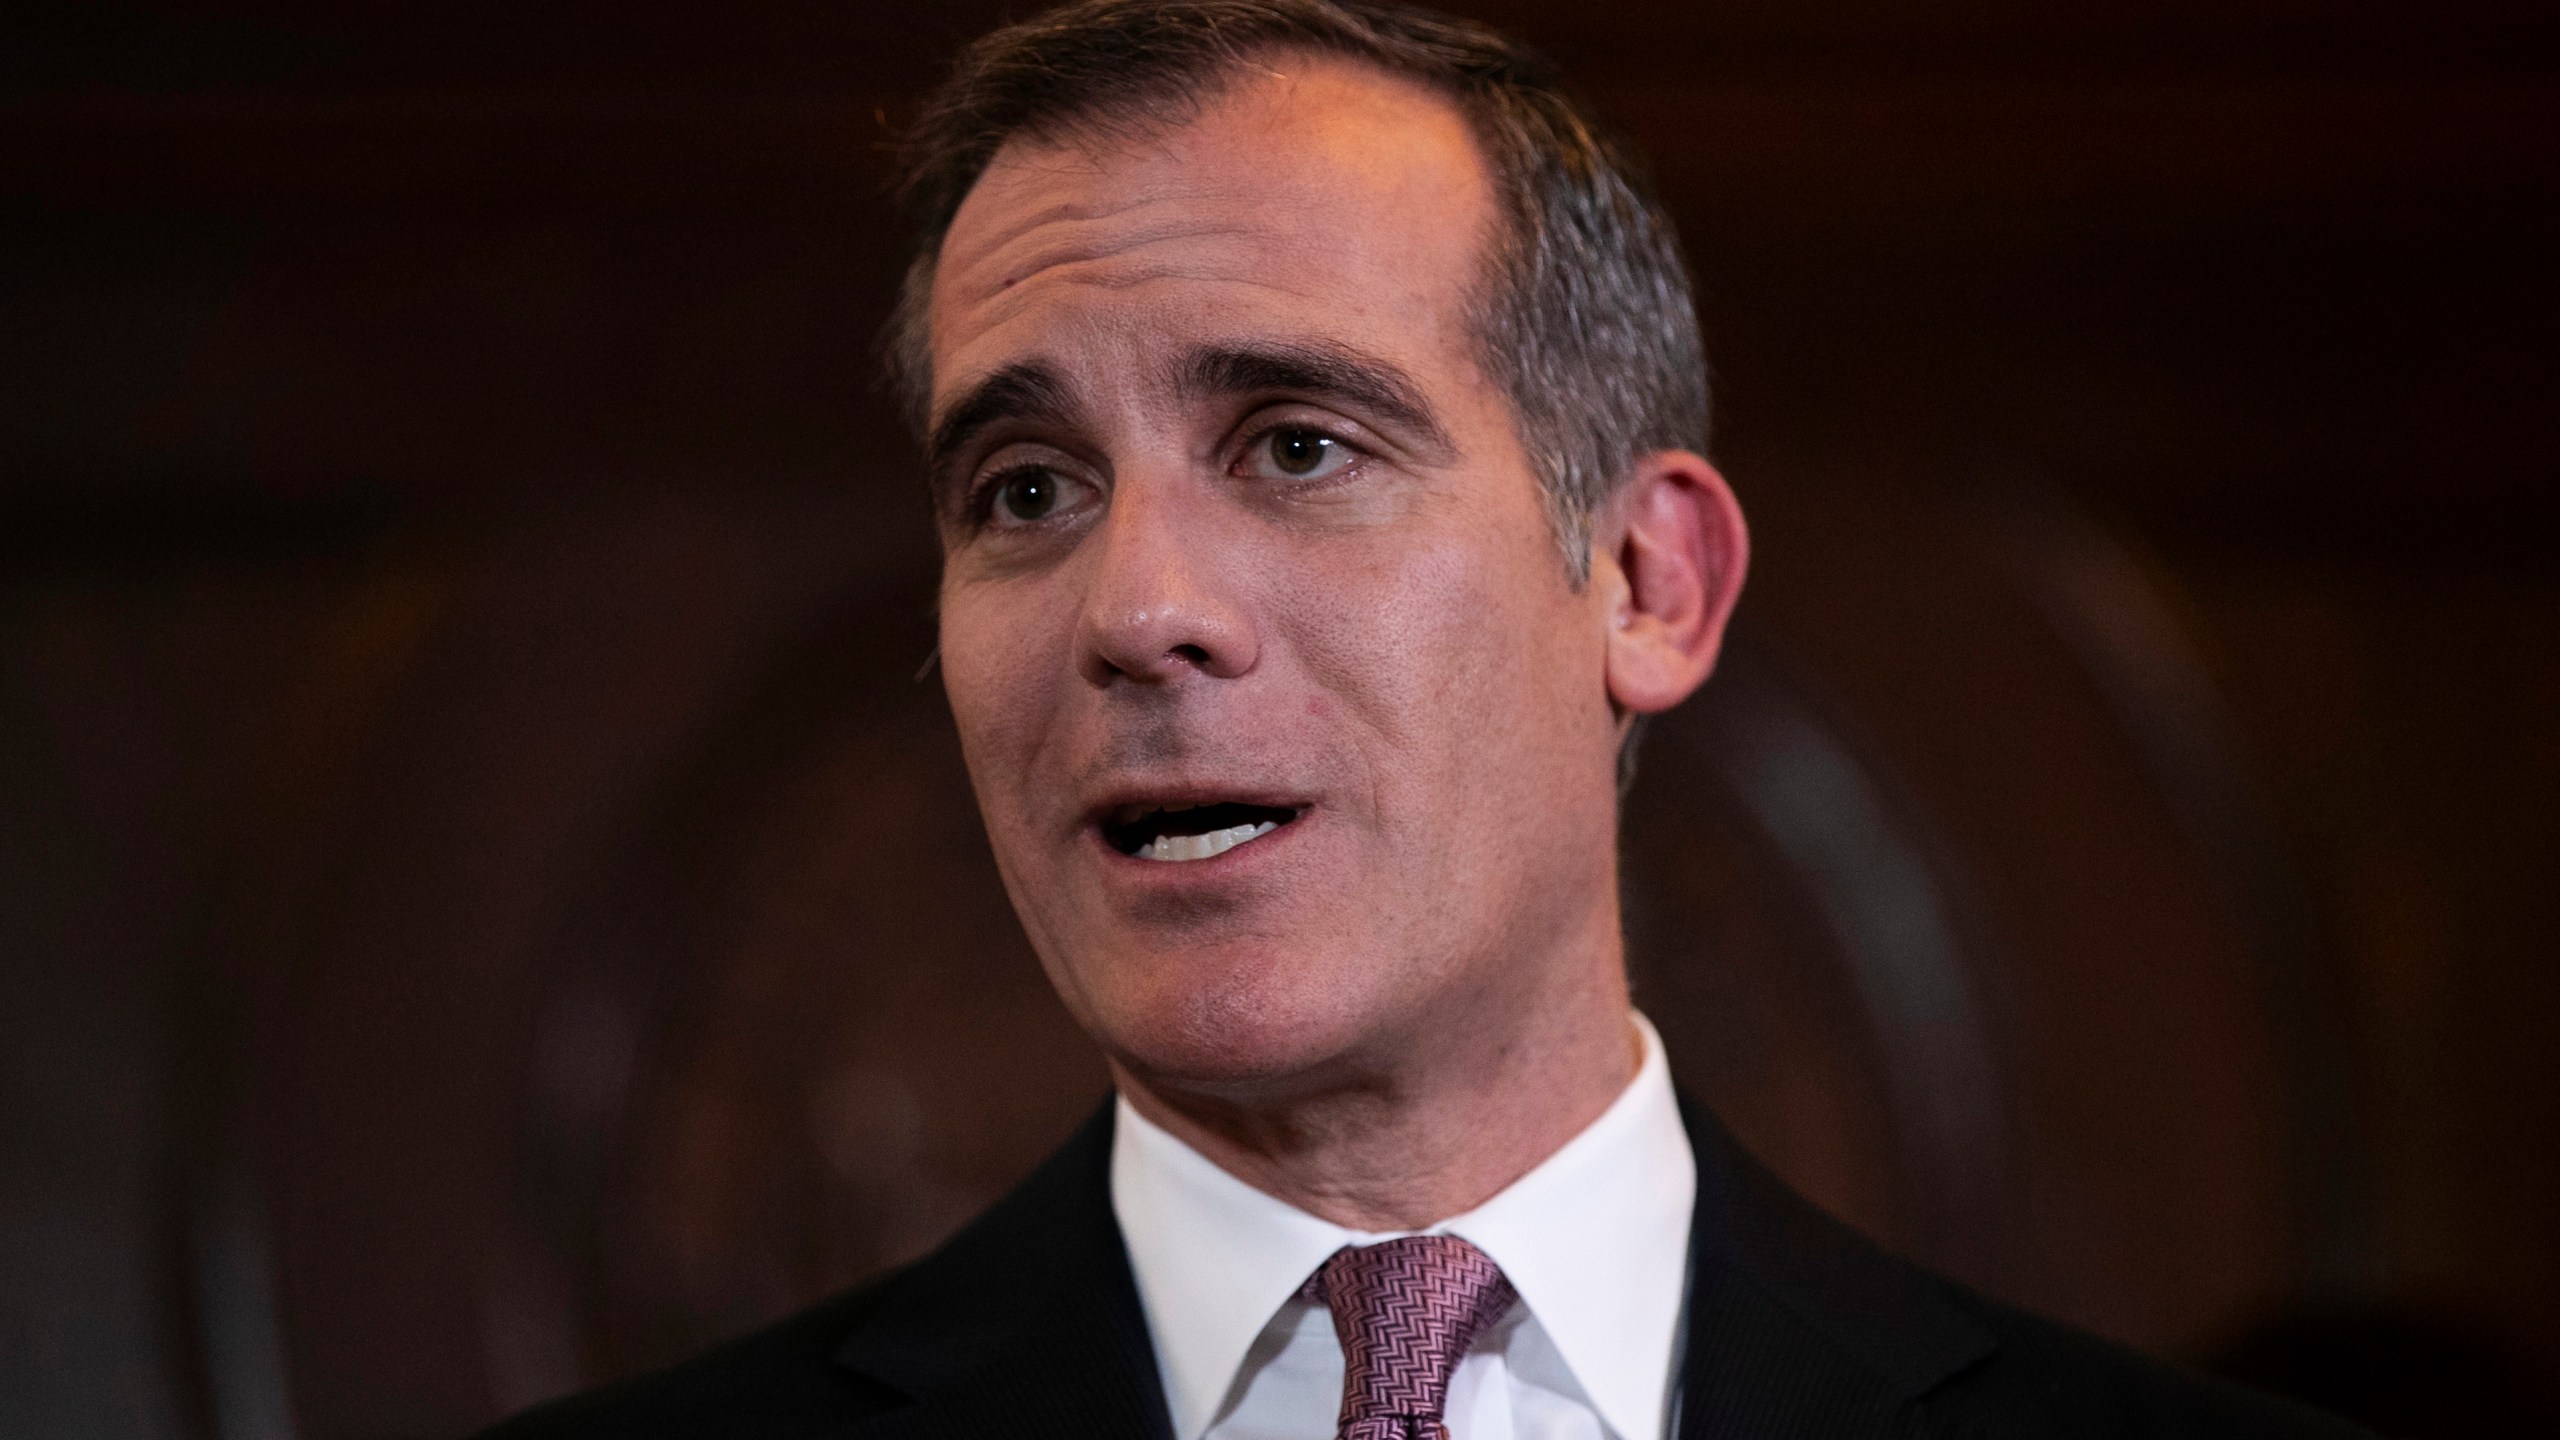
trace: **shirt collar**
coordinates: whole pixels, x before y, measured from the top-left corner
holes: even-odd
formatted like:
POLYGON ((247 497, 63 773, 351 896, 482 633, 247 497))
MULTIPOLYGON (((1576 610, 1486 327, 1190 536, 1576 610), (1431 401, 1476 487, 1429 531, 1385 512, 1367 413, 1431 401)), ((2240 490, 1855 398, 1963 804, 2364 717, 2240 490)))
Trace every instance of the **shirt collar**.
MULTIPOLYGON (((1636 1077, 1601 1116, 1531 1171, 1478 1208, 1427 1228, 1468 1239, 1500 1265, 1603 1419, 1621 1440, 1661 1440, 1685 1283, 1696 1162, 1677 1109, 1659 1036, 1641 1014, 1632 1017, 1644 1052, 1636 1077)), ((1198 1440, 1209 1427, 1251 1345, 1317 1266, 1340 1247, 1392 1238, 1343 1229, 1247 1185, 1136 1112, 1123 1097, 1116 1105, 1110 1191, 1163 1377, 1177 1440, 1198 1440)))

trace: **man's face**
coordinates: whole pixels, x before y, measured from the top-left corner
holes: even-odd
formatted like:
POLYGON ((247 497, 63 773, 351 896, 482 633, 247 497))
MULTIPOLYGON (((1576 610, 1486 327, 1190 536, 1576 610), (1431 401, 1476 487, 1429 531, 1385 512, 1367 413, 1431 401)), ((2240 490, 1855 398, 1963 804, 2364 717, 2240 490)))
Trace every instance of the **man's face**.
POLYGON ((1607 598, 1569 583, 1505 396, 1478 371, 1464 312, 1498 214, 1484 162, 1457 111, 1420 88, 1344 63, 1277 55, 1248 71, 1189 124, 1142 138, 1011 145, 1000 153, 954 218, 935 279, 931 317, 938 491, 943 503, 942 670, 994 852, 1028 934, 1069 1007, 1122 1066, 1159 1083, 1248 1099, 1382 1071, 1441 1026, 1496 1025, 1538 999, 1564 954, 1615 943, 1613 756, 1618 729, 1604 682, 1607 598))

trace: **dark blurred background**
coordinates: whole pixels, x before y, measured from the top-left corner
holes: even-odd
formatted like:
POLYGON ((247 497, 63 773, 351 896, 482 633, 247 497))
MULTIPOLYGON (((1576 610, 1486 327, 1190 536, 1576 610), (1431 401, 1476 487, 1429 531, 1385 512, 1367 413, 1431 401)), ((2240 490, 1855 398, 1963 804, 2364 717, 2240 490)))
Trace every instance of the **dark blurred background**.
MULTIPOLYGON (((904 443, 869 377, 898 240, 881 200, 885 135, 987 3, 205 3, 11 10, 0 64, 0 1434, 186 1440, 452 1437, 512 1407, 668 1360, 923 1250, 1027 1169, 1102 1093, 1101 1066, 1052 1001, 997 889, 926 659, 935 551, 904 443)), ((1726 0, 1475 6, 1549 49, 1650 153, 1701 272, 1723 462, 1757 525, 1761 562, 1726 672, 1652 738, 1630 815, 1627 880, 1638 983, 1687 1083, 1824 1204, 1973 1284, 2136 1344, 2427 1434, 2523 1435, 2550 1421, 2560 1341, 2560 574, 2550 500, 2560 304, 2560 13, 2532 0, 1726 0)))

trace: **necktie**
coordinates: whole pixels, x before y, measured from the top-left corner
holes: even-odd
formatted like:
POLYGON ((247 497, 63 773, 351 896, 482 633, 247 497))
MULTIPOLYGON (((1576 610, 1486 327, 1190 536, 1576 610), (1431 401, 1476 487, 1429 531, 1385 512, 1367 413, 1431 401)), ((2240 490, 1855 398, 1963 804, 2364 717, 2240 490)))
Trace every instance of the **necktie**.
POLYGON ((1457 1364, 1479 1333, 1504 1315, 1517 1293, 1490 1258, 1462 1238, 1427 1234, 1339 1250, 1316 1271, 1305 1287, 1306 1296, 1328 1306, 1346 1362, 1336 1440, 1448 1440, 1443 1415, 1450 1381, 1457 1364))

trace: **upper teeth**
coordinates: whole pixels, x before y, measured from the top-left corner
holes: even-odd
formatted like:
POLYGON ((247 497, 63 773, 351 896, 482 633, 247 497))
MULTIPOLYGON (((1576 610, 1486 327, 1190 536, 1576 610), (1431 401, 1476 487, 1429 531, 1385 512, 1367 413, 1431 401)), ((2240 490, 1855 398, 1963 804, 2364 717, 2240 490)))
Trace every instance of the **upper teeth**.
POLYGON ((1190 861, 1210 858, 1278 828, 1277 823, 1269 821, 1235 826, 1198 835, 1160 835, 1134 852, 1137 857, 1161 861, 1190 861))

